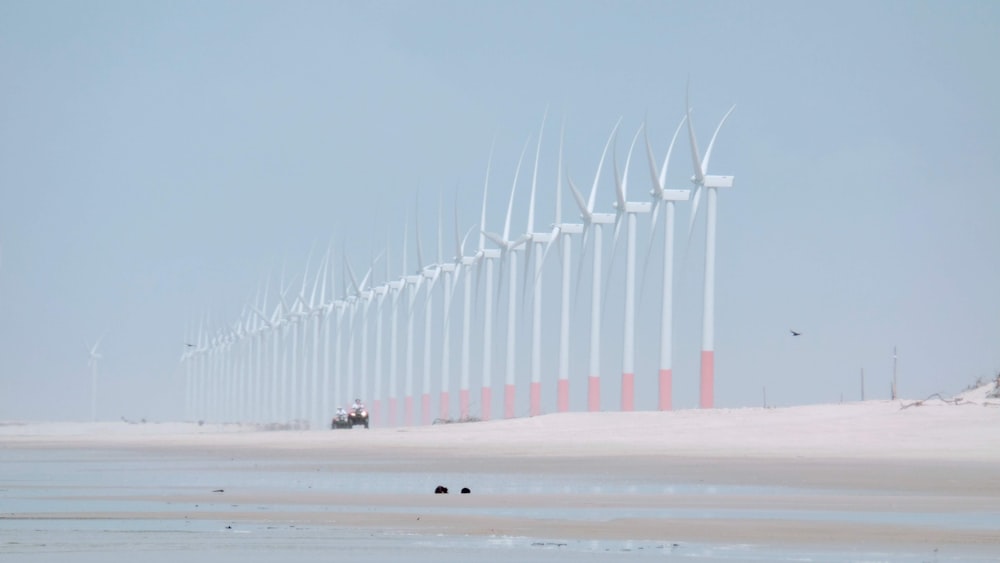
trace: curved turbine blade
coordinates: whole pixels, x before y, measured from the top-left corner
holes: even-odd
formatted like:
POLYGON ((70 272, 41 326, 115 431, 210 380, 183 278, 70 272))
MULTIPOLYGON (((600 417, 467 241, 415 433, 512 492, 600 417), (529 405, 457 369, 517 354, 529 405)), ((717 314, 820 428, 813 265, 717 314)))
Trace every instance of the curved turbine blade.
MULTIPOLYGON (((489 179, 495 145, 495 136, 492 142, 487 165, 486 176, 484 183, 480 229, 481 233, 485 232, 485 221, 487 197, 489 179)), ((483 235, 481 234, 479 238, 479 250, 484 249, 485 241, 483 235)))
POLYGON ((455 248, 455 260, 460 260, 463 254, 464 241, 459 238, 458 204, 458 193, 456 189, 454 208, 454 226, 455 248))
POLYGON ((568 177, 568 182, 573 196, 581 212, 581 216, 587 224, 589 223, 592 215, 591 211, 587 206, 571 178, 568 177))
POLYGON ((540 129, 536 147, 535 161, 533 168, 532 180, 529 205, 527 232, 534 232, 534 217, 535 199, 540 152, 548 108, 546 108, 540 129))
POLYGON ((620 116, 613 129, 604 148, 595 176, 594 182, 589 196, 587 208, 589 212, 593 212, 595 200, 596 191, 603 165, 604 164, 607 152, 616 134, 618 128, 622 120, 620 116))
POLYGON ((510 232, 510 225, 512 208, 518 179, 524 156, 530 139, 526 140, 526 141, 519 158, 515 173, 508 205, 507 213, 504 226, 503 237, 504 240, 509 240, 510 232))
POLYGON ((672 137, 659 175, 659 185, 661 190, 665 184, 667 171, 669 163, 676 140, 681 129, 687 120, 687 115, 683 116, 672 137))
POLYGON ((627 188, 630 165, 630 163, 637 140, 639 135, 644 129, 645 124, 641 124, 633 138, 627 155, 623 178, 621 184, 621 202, 623 205, 627 199, 627 188))
POLYGON ((701 165, 701 160, 690 114, 691 112, 690 105, 687 100, 687 93, 686 95, 686 107, 687 127, 689 138, 693 167, 695 176, 693 180, 696 185, 702 185, 704 182, 704 174, 701 165))
POLYGON ((640 287, 638 295, 638 302, 641 304, 644 289, 646 274, 648 268, 656 233, 658 212, 663 200, 658 198, 653 201, 653 205, 649 240, 642 267, 640 278, 640 287))
MULTIPOLYGON (((548 253, 553 244, 561 237, 561 230, 559 225, 557 224, 553 229, 550 236, 550 239, 542 251, 542 257, 540 261, 541 267, 544 268, 545 261, 548 253)), ((540 276, 540 271, 535 274, 533 285, 538 283, 540 276)))
POLYGON ((735 108, 734 104, 724 116, 718 125, 713 134, 701 164, 701 169, 703 174, 707 174, 709 162, 716 138, 723 125, 735 108))

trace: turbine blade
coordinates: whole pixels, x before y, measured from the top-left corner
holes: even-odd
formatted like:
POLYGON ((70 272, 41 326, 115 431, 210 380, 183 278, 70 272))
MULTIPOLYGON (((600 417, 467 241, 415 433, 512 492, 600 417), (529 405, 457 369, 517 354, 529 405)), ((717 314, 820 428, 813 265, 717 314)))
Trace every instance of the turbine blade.
POLYGON ((616 150, 613 150, 612 155, 616 200, 615 207, 619 214, 624 210, 626 202, 626 195, 624 191, 624 187, 620 177, 617 162, 616 150))
POLYGON ((699 184, 695 189, 692 199, 692 206, 689 220, 688 239, 689 243, 692 236, 697 215, 698 207, 702 191, 702 186, 699 184))
POLYGON ((481 215, 479 245, 479 250, 483 250, 485 243, 484 238, 482 234, 485 230, 485 224, 486 208, 488 187, 493 155, 496 140, 494 136, 491 146, 487 166, 483 192, 481 215))
MULTIPOLYGON (((557 224, 553 229, 550 235, 550 239, 542 251, 542 257, 540 261, 541 268, 543 268, 549 251, 552 246, 561 236, 561 227, 557 224)), ((539 279, 539 272, 536 272, 534 284, 537 284, 539 279)), ((561 250, 561 242, 560 244, 560 252, 561 250)))
POLYGON ((557 166, 556 193, 555 223, 558 224, 562 223, 562 216, 561 214, 562 202, 561 190, 562 182, 563 156, 565 121, 564 117, 560 132, 560 139, 557 166))
POLYGON ((525 143, 518 161, 511 190, 504 227, 503 236, 504 240, 509 240, 510 232, 510 225, 513 202, 519 175, 525 153, 530 140, 530 137, 525 143))
POLYGON ((710 159, 716 138, 723 125, 735 108, 734 104, 724 116, 718 125, 713 134, 701 164, 701 169, 703 174, 707 174, 709 161, 710 159))
POLYGON ((654 199, 653 204, 649 242, 648 242, 640 277, 640 287, 638 295, 638 303, 641 305, 645 281, 656 233, 658 212, 663 199, 654 199))
POLYGON ((597 187, 599 182, 600 176, 607 152, 616 134, 618 128, 622 120, 621 116, 616 123, 607 141, 597 168, 593 185, 589 196, 587 208, 592 214, 594 207, 594 201, 597 187))
POLYGON ((630 163, 636 143, 640 133, 644 131, 645 124, 642 123, 633 138, 627 155, 625 165, 623 177, 621 184, 621 189, 622 205, 624 205, 627 199, 627 191, 628 179, 630 167, 630 163))
POLYGON ((463 256, 464 240, 460 240, 459 236, 458 205, 458 193, 456 188, 454 207, 454 220, 455 254, 455 259, 458 260, 463 256))
POLYGON ((505 246, 506 241, 497 234, 486 232, 481 233, 487 238, 502 248, 505 246))
POLYGON ((590 222, 591 212, 571 178, 567 178, 573 197, 577 204, 583 218, 586 222, 590 222))
POLYGON ((662 166, 659 178, 659 184, 661 188, 665 185, 666 179, 666 175, 669 163, 676 140, 683 126, 687 120, 687 115, 683 116, 672 137, 662 166))
POLYGON ((527 231, 534 232, 534 211, 537 182, 538 169, 540 157, 540 152, 548 108, 546 108, 543 117, 536 146, 535 162, 533 168, 532 183, 530 195, 527 231))
POLYGON ((663 190, 663 182, 658 178, 655 159, 648 135, 648 130, 646 130, 646 134, 644 135, 647 152, 647 159, 653 187, 651 196, 653 196, 654 202, 659 200, 662 198, 663 190))
POLYGON ((704 182, 704 173, 701 166, 701 159, 699 153, 696 139, 690 114, 690 106, 688 105, 686 110, 687 124, 694 174, 694 181, 696 185, 702 185, 704 182))

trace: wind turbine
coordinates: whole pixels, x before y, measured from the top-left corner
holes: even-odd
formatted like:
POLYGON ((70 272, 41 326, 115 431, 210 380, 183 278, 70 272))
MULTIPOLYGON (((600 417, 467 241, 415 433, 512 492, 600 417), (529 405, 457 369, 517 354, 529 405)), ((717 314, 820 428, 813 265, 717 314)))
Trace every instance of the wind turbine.
POLYGON ((557 412, 567 412, 569 408, 569 335, 570 287, 570 271, 572 242, 571 235, 583 233, 584 224, 580 223, 563 223, 561 214, 562 204, 562 164, 564 128, 561 132, 557 171, 556 194, 556 213, 555 222, 547 244, 541 260, 543 264, 550 248, 554 241, 558 240, 562 258, 561 307, 558 363, 557 404, 557 412))
POLYGON ((535 251, 533 298, 531 369, 531 380, 529 392, 529 416, 541 415, 541 277, 544 254, 542 245, 546 245, 552 241, 554 235, 550 232, 535 232, 534 225, 534 213, 538 168, 540 157, 540 151, 547 112, 542 122, 537 143, 529 203, 529 208, 526 239, 530 241, 526 247, 525 284, 523 291, 526 295, 529 266, 528 262, 533 247, 535 251))
MULTIPOLYGON (((689 190, 671 189, 664 188, 668 166, 676 138, 687 119, 686 114, 675 130, 661 168, 658 175, 652 149, 647 134, 646 143, 649 166, 653 187, 650 193, 653 198, 653 210, 649 249, 652 249, 652 239, 655 234, 658 210, 661 204, 665 205, 664 231, 664 263, 662 289, 660 338, 659 389, 658 406, 659 410, 670 410, 672 406, 672 357, 674 240, 675 205, 677 201, 688 201, 690 194, 689 190)), ((645 260, 648 264, 649 250, 645 260)))
POLYGON ((451 328, 450 321, 452 300, 454 285, 457 281, 458 269, 458 261, 457 257, 451 261, 444 261, 442 249, 443 233, 442 229, 443 219, 443 204, 439 199, 438 246, 438 257, 439 269, 444 275, 443 295, 442 340, 441 385, 439 403, 440 418, 447 421, 450 417, 450 392, 451 328))
POLYGON ((464 253, 465 244, 471 231, 463 239, 459 240, 457 195, 456 193, 455 214, 455 232, 456 254, 455 259, 462 269, 467 270, 465 277, 463 298, 464 298, 460 376, 459 405, 460 420, 466 420, 469 416, 470 352, 471 295, 472 291, 471 282, 472 278, 471 268, 477 261, 477 255, 467 256, 464 253))
MULTIPOLYGON (((398 369, 398 302, 406 285, 405 272, 406 274, 405 241, 406 228, 404 223, 403 264, 403 271, 404 277, 389 282, 389 289, 391 298, 390 345, 389 385, 388 402, 388 427, 395 426, 398 409, 397 403, 399 374, 398 369)), ((387 249, 386 263, 387 267, 387 277, 390 260, 387 249)))
POLYGON ((635 324, 635 255, 637 214, 650 212, 653 205, 649 202, 633 202, 627 201, 628 172, 633 149, 643 127, 640 127, 633 138, 626 160, 624 175, 624 179, 619 178, 616 155, 613 155, 616 191, 616 236, 618 224, 617 219, 624 214, 627 223, 624 329, 623 334, 624 340, 621 388, 621 407, 623 411, 632 411, 634 407, 634 366, 635 344, 634 338, 635 324))
POLYGON ((97 396, 98 386, 98 361, 103 357, 98 351, 101 342, 106 334, 106 333, 101 336, 90 350, 89 355, 88 363, 91 370, 91 421, 96 423, 97 396))
MULTIPOLYGON (((372 398, 372 410, 371 417, 374 422, 381 422, 382 380, 382 360, 383 352, 382 348, 383 326, 383 313, 382 313, 384 302, 389 290, 388 281, 374 288, 374 292, 376 301, 375 357, 374 362, 374 380, 372 398)), ((388 271, 388 259, 387 262, 386 260, 388 271)))
POLYGON ((505 418, 514 418, 515 390, 515 371, 516 343, 515 338, 517 267, 516 252, 526 241, 526 237, 522 237, 516 240, 510 240, 510 222, 514 196, 519 175, 524 156, 528 144, 526 141, 518 162, 514 177, 502 236, 494 233, 486 233, 487 237, 501 248, 501 278, 505 263, 508 267, 509 277, 507 336, 507 359, 505 367, 504 412, 505 418))
POLYGON ((568 179, 570 188, 584 221, 584 247, 589 230, 593 226, 594 232, 591 313, 590 350, 588 380, 588 410, 592 412, 600 411, 600 353, 601 339, 600 332, 601 282, 602 226, 615 223, 615 215, 611 213, 594 213, 594 201, 601 172, 607 153, 621 120, 619 119, 612 131, 602 153, 589 197, 586 203, 570 177, 568 179))
MULTIPOLYGON (((352 283, 357 299, 362 302, 361 321, 361 367, 359 381, 360 392, 363 396, 368 378, 367 362, 368 358, 368 313, 371 302, 374 296, 374 291, 369 288, 369 280, 372 274, 373 268, 378 258, 372 260, 372 265, 366 274, 359 283, 356 279, 349 263, 345 261, 346 268, 352 283)), ((353 377, 349 381, 349 395, 353 394, 353 377)))
POLYGON ((702 190, 707 191, 707 208, 703 313, 700 382, 700 408, 712 408, 714 404, 714 299, 717 189, 733 187, 734 176, 708 175, 708 165, 716 137, 723 124, 735 108, 735 105, 725 114, 712 136, 703 160, 700 157, 688 105, 686 109, 687 125, 689 136, 694 174, 691 179, 695 187, 688 238, 690 240, 696 218, 699 199, 702 190))
POLYGON ((492 379, 493 319, 493 284, 494 276, 493 271, 494 261, 500 258, 501 254, 499 249, 485 247, 485 218, 488 187, 493 154, 493 147, 491 146, 484 185, 477 259, 480 269, 484 260, 486 264, 486 281, 484 305, 483 339, 481 385, 481 419, 485 421, 491 418, 492 397, 491 388, 492 379))
MULTIPOLYGON (((423 271, 422 264, 418 264, 415 274, 409 274, 404 277, 405 284, 408 288, 407 325, 406 352, 404 392, 404 425, 411 425, 413 420, 413 375, 414 337, 413 314, 414 306, 423 278, 423 271)), ((404 236, 403 251, 403 271, 407 272, 407 240, 404 236)), ((415 218, 415 231, 419 242, 419 225, 415 218)), ((418 256, 418 262, 423 260, 418 256)))

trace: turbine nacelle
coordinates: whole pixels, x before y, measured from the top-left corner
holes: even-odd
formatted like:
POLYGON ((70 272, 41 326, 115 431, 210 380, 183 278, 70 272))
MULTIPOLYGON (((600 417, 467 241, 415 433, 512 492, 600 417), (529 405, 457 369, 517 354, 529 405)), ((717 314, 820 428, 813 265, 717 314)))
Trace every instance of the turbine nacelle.
POLYGON ((563 223, 553 226, 558 229, 561 234, 582 234, 584 229, 584 225, 577 223, 563 223))
POLYGON ((660 197, 664 201, 689 201, 691 193, 689 190, 675 189, 664 189, 660 197))
POLYGON ((616 220, 616 214, 608 213, 593 213, 590 215, 589 222, 591 224, 614 224, 616 220))
MULTIPOLYGON (((731 188, 734 184, 734 176, 710 175, 705 175, 703 178, 703 182, 701 185, 706 188, 731 188)), ((697 176, 691 176, 691 181, 696 187, 699 183, 697 176)))

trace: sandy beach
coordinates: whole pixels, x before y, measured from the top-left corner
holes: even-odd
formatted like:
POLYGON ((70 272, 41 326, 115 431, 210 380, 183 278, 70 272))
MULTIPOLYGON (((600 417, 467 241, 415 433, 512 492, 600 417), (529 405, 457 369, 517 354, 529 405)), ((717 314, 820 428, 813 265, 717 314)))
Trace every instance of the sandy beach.
MULTIPOLYGON (((374 534, 395 538, 390 549, 374 552, 376 560, 395 560, 401 545, 420 561, 492 545, 496 556, 561 560, 644 551, 721 560, 779 560, 807 555, 808 560, 865 560, 874 553, 886 560, 994 560, 1000 553, 1000 399, 991 398, 993 383, 952 400, 884 401, 785 408, 627 413, 557 414, 521 419, 403 428, 308 431, 271 431, 249 426, 172 423, 7 423, 0 426, 0 458, 3 469, 0 552, 6 560, 55 560, 37 537, 47 529, 83 529, 99 521, 112 546, 123 523, 146 522, 146 534, 200 521, 212 528, 207 534, 252 530, 255 538, 272 542, 307 529, 354 540, 374 534), (448 486, 449 495, 432 494, 436 485, 448 486)), ((173 543, 152 536, 139 546, 166 556, 174 552, 173 543)), ((70 541, 69 552, 102 553, 70 541)), ((330 538, 322 533, 307 542, 317 548, 330 538)))

